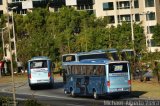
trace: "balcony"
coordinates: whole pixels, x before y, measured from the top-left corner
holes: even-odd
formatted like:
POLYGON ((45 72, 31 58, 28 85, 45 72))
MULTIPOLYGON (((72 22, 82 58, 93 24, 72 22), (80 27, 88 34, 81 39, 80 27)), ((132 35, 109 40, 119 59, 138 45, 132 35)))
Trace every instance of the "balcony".
MULTIPOLYGON (((24 1, 28 1, 26 0, 8 0, 8 3, 18 3, 24 1)), ((47 0, 31 0, 34 1, 49 1, 47 0)))

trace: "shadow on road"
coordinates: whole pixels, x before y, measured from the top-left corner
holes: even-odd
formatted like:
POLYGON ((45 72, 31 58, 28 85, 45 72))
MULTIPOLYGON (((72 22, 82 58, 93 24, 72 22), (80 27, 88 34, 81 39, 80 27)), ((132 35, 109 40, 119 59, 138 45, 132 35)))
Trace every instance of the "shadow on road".
MULTIPOLYGON (((132 91, 132 93, 127 95, 116 95, 112 96, 114 95, 110 96, 103 96, 99 97, 99 100, 122 100, 133 99, 138 98, 136 99, 140 98, 140 96, 148 92, 140 91, 132 91)), ((81 99, 85 98, 89 99, 93 99, 93 96, 76 96, 76 98, 83 98, 81 99)), ((69 95, 68 94, 68 96, 69 96, 69 95)))
POLYGON ((54 85, 53 89, 57 89, 62 88, 64 87, 64 83, 62 82, 55 82, 54 85))
POLYGON ((63 82, 54 82, 53 86, 43 85, 35 86, 35 89, 33 90, 43 90, 52 89, 56 89, 63 88, 64 85, 63 82))
POLYGON ((132 91, 131 96, 134 97, 138 98, 142 95, 148 92, 142 91, 132 91))

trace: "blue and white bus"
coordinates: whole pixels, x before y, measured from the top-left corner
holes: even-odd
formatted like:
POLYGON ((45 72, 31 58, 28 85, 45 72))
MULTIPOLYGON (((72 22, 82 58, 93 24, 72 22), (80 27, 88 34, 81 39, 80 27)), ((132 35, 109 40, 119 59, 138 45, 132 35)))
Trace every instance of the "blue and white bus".
POLYGON ((53 87, 54 79, 52 77, 52 71, 53 69, 51 60, 47 57, 41 56, 37 56, 39 57, 34 57, 30 60, 28 62, 28 68, 27 72, 28 74, 28 79, 29 85, 31 89, 36 89, 36 86, 39 85, 46 85, 50 87, 53 87))
POLYGON ((84 95, 86 96, 91 95, 96 99, 98 99, 99 96, 110 96, 112 95, 121 96, 121 94, 129 94, 131 91, 131 85, 130 70, 130 66, 128 61, 113 61, 105 59, 88 59, 77 62, 69 62, 65 64, 65 72, 66 80, 64 88, 64 92, 65 94, 69 94, 72 96, 84 95))

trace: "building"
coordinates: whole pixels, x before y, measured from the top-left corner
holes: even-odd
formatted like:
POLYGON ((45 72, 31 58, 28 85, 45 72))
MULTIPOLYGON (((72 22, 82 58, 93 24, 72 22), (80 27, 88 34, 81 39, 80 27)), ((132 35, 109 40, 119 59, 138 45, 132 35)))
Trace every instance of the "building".
MULTIPOLYGON (((64 5, 68 6, 73 7, 78 10, 86 10, 92 13, 95 13, 96 17, 105 17, 109 19, 109 25, 113 25, 116 26, 122 22, 122 21, 126 21, 131 22, 131 19, 133 19, 133 22, 138 22, 136 23, 142 22, 142 26, 144 27, 144 31, 146 38, 146 45, 149 51, 154 52, 157 50, 159 50, 160 52, 160 48, 153 45, 152 40, 153 42, 152 37, 153 27, 158 23, 160 23, 160 13, 160 0, 51 0, 49 3, 49 0, 8 0, 9 6, 18 6, 18 9, 15 11, 20 14, 25 14, 27 10, 31 10, 33 8, 37 7, 41 7, 45 6, 49 4, 50 10, 52 11, 56 11, 64 5), (26 4, 28 3, 23 1, 30 1, 31 4, 26 4), (28 5, 31 8, 27 8, 28 5)), ((0 13, 4 13, 6 12, 5 7, 6 0, 0 0, 0 10, 1 8, 0 13)))
POLYGON ((158 23, 160 23, 160 18, 157 17, 160 17, 160 1, 158 0, 95 0, 94 8, 96 16, 99 17, 107 17, 109 20, 109 24, 112 25, 116 26, 122 22, 122 21, 126 21, 131 22, 131 17, 132 17, 134 22, 142 22, 142 26, 144 27, 144 31, 146 38, 146 46, 147 46, 149 51, 154 52, 157 50, 159 50, 160 52, 160 48, 158 47, 153 47, 152 42, 153 41, 152 38, 153 27, 158 23))
POLYGON ((0 0, 0 15, 6 13, 7 11, 6 6, 7 8, 7 5, 6 0, 0 0))

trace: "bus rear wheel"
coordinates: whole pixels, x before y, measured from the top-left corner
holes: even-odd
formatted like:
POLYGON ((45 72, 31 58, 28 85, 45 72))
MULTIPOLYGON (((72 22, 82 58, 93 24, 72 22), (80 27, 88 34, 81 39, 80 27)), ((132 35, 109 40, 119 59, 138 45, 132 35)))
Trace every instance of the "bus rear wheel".
POLYGON ((37 89, 36 88, 35 86, 30 85, 30 89, 33 90, 37 89))
POLYGON ((94 89, 93 94, 93 98, 97 100, 98 98, 99 100, 99 97, 96 91, 94 89))

